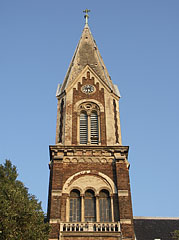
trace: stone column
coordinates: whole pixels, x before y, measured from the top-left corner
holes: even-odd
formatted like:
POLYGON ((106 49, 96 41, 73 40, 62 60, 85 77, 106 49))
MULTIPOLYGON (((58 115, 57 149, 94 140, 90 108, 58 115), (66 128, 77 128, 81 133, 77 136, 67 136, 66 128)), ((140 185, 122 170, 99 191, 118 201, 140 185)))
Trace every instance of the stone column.
POLYGON ((90 119, 91 121, 90 117, 90 113, 88 112, 87 111, 88 121, 88 144, 92 143, 91 142, 91 130, 90 132, 91 128, 91 124, 90 119))
POLYGON ((99 205, 99 195, 96 195, 96 221, 99 222, 100 222, 100 218, 99 205))
POLYGON ((99 146, 101 143, 101 138, 100 125, 100 113, 98 111, 98 140, 99 146))
POLYGON ((110 197, 111 205, 111 214, 112 222, 114 222, 114 210, 113 199, 113 195, 111 193, 110 197))
POLYGON ((77 131, 77 144, 80 144, 80 126, 79 128, 80 124, 80 114, 78 111, 77 116, 77 129, 76 127, 77 131))
POLYGON ((85 212, 84 205, 84 195, 81 195, 81 222, 84 222, 85 221, 85 217, 84 210, 85 212))
POLYGON ((69 212, 70 212, 69 208, 70 204, 69 201, 69 196, 68 194, 66 201, 66 222, 69 222, 69 212))

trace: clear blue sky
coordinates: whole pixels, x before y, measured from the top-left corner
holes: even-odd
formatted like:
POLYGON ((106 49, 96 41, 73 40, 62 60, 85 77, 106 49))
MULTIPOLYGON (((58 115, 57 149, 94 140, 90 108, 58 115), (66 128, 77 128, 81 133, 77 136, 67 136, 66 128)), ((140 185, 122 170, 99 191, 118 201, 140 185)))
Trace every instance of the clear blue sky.
POLYGON ((0 6, 0 134, 0 160, 2 164, 7 157, 18 167, 19 177, 29 189, 40 200, 45 212, 47 205, 49 172, 48 168, 49 158, 49 145, 55 144, 56 112, 56 99, 55 95, 57 84, 63 80, 84 26, 83 10, 87 8, 91 9, 89 24, 102 56, 114 83, 118 85, 121 93, 120 108, 123 145, 130 145, 129 160, 131 164, 130 173, 134 216, 179 216, 179 140, 179 97, 179 0, 124 0, 98 1, 94 0, 86 1, 33 0, 29 1, 19 0, 0 0, 0 6))

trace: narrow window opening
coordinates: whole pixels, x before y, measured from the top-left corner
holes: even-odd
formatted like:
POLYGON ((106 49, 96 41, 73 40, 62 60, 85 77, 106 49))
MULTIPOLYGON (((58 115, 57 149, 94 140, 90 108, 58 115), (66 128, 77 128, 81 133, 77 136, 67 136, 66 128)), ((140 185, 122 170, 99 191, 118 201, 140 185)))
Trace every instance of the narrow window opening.
POLYGON ((64 108, 63 110, 64 106, 64 99, 62 99, 60 107, 60 118, 59 133, 59 143, 63 142, 62 141, 63 126, 63 116, 64 112, 63 114, 64 108))
POLYGON ((91 112, 91 117, 90 115, 91 123, 91 144, 98 144, 98 138, 99 140, 98 133, 98 117, 97 112, 91 112))
POLYGON ((87 144, 88 138, 88 117, 86 112, 81 112, 80 115, 80 144, 87 144))
POLYGON ((116 143, 119 143, 119 137, 118 130, 117 117, 116 103, 117 102, 113 99, 114 113, 114 121, 115 125, 114 128, 115 126, 115 131, 116 143))
POLYGON ((96 220, 96 199, 93 191, 91 190, 87 190, 85 194, 85 221, 88 222, 95 222, 96 220))
POLYGON ((106 190, 102 190, 99 195, 99 199, 100 211, 100 221, 103 222, 110 222, 112 221, 111 212, 111 200, 109 194, 110 193, 106 190))
POLYGON ((70 207, 69 218, 70 222, 80 222, 81 220, 81 202, 80 193, 79 191, 75 189, 76 190, 72 190, 70 194, 70 207))

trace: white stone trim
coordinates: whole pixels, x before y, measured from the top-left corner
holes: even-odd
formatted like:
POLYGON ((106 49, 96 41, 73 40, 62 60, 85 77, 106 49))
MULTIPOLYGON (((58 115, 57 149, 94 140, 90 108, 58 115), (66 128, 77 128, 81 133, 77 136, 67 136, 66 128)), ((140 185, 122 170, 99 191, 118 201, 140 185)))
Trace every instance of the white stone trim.
POLYGON ((60 219, 50 219, 50 224, 56 223, 60 223, 60 219))
POLYGON ((125 196, 129 196, 128 190, 118 190, 118 196, 120 197, 125 196))
POLYGON ((60 190, 52 190, 52 196, 62 196, 62 191, 60 190))
POLYGON ((131 219, 120 219, 120 223, 123 224, 131 224, 131 219))
POLYGON ((117 189, 114 182, 110 179, 112 178, 110 178, 106 175, 100 172, 98 172, 99 176, 102 176, 105 180, 106 178, 106 181, 110 184, 111 188, 112 186, 113 194, 115 194, 117 193, 117 189))
MULTIPOLYGON (((74 178, 78 176, 79 178, 83 176, 83 175, 90 174, 94 174, 94 173, 90 171, 92 170, 86 170, 88 171, 82 171, 77 173, 73 175, 68 178, 63 186, 62 193, 66 193, 69 194, 70 188, 71 183, 74 178)), ((113 194, 116 194, 117 193, 117 189, 114 182, 106 175, 100 172, 99 171, 97 175, 96 173, 96 176, 100 176, 104 181, 106 181, 111 188, 113 194)))
POLYGON ((89 103, 94 103, 99 106, 100 110, 98 111, 103 112, 104 112, 104 106, 98 101, 94 99, 81 99, 83 100, 79 100, 79 101, 75 103, 74 107, 74 111, 77 112, 78 112, 78 108, 81 104, 87 102, 85 103, 91 102, 89 103))

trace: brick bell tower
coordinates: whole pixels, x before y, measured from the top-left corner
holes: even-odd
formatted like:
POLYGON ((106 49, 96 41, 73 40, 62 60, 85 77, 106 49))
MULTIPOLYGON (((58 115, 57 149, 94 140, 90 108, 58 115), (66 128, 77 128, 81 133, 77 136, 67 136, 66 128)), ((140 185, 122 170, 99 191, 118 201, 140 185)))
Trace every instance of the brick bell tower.
POLYGON ((122 146, 119 107, 120 94, 117 86, 113 84, 88 26, 88 10, 85 10, 86 23, 80 39, 65 78, 62 84, 58 85, 56 97, 58 101, 57 111, 56 144, 50 147, 50 176, 48 206, 48 219, 52 227, 49 240, 70 240, 74 239, 83 240, 100 240, 104 239, 109 240, 130 239, 134 240, 133 218, 129 177, 128 146, 122 146))

